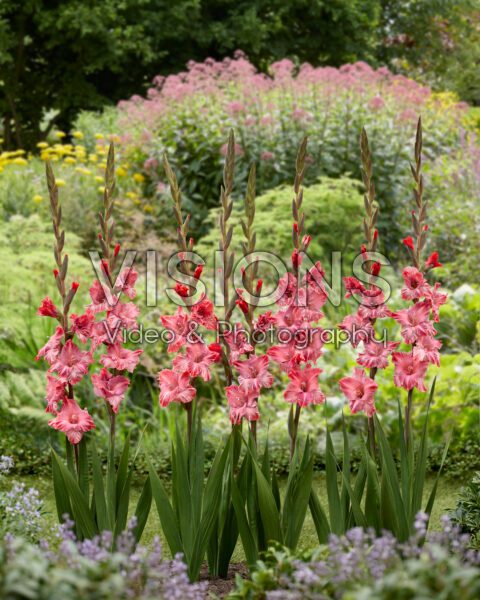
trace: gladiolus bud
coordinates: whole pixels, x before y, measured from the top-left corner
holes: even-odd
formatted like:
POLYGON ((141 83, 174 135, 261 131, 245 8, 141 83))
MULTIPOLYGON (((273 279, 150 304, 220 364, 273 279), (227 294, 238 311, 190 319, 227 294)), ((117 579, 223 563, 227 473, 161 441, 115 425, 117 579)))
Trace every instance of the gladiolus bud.
POLYGON ((372 266, 372 267, 371 271, 372 275, 376 276, 379 274, 381 267, 381 263, 379 262, 375 262, 372 266))
POLYGON ((298 234, 298 223, 294 222, 296 223, 293 223, 293 227, 296 233, 297 232, 298 234))
POLYGON ((244 299, 242 298, 238 298, 235 302, 239 307, 244 314, 247 315, 249 311, 249 309, 248 305, 244 299))
POLYGON ((203 269, 203 265, 198 265, 195 270, 194 273, 194 278, 198 280, 200 277, 202 273, 203 269))
POLYGON ((263 283, 263 280, 259 279, 257 283, 256 288, 257 293, 259 293, 261 291, 263 283))
POLYGON ((177 283, 174 288, 175 292, 181 297, 188 297, 188 289, 186 286, 179 283, 177 283))
POLYGON ((402 240, 403 244, 413 252, 414 250, 414 244, 412 239, 411 236, 408 236, 408 237, 402 240))
POLYGON ((101 241, 103 239, 101 234, 99 233, 98 232, 98 237, 101 241))
POLYGON ((53 269, 53 272, 55 279, 57 278, 59 273, 57 269, 53 269))
POLYGON ((427 225, 424 226, 424 231, 427 231, 429 226, 427 225))
POLYGON ((374 231, 374 240, 377 240, 378 236, 378 231, 376 228, 374 231))
POLYGON ((294 249, 293 253, 292 254, 292 264, 295 269, 299 269, 298 268, 302 261, 302 259, 297 249, 294 249))
POLYGON ((307 235, 304 235, 302 239, 302 243, 304 247, 305 251, 307 249, 311 241, 311 236, 307 235))
POLYGON ((117 257, 119 253, 120 249, 120 244, 116 244, 115 248, 114 249, 114 256, 117 257))
POLYGON ((76 292, 78 289, 79 285, 80 284, 74 281, 72 283, 72 289, 76 292))
POLYGON ((438 254, 437 252, 433 252, 429 257, 425 263, 426 267, 429 268, 434 268, 443 266, 443 264, 438 262, 438 254))

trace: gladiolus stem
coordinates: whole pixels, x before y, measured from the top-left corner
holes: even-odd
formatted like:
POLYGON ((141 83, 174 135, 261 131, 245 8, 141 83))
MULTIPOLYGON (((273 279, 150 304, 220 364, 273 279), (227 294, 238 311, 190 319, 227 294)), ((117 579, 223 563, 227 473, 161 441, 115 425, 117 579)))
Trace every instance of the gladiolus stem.
POLYGON ((257 423, 256 421, 252 421, 250 425, 251 425, 251 431, 254 442, 255 443, 255 447, 257 447, 257 423))
POLYGON ((409 445, 410 430, 411 424, 410 425, 411 418, 412 404, 413 392, 413 388, 408 391, 407 405, 405 407, 405 427, 404 431, 405 435, 405 444, 408 451, 409 445))
POLYGON ((73 446, 75 461, 75 465, 77 477, 78 479, 79 471, 79 453, 78 444, 76 444, 72 443, 71 445, 73 446))
POLYGON ((373 417, 369 417, 368 420, 369 434, 370 442, 372 453, 376 461, 378 459, 378 455, 377 450, 375 439, 375 426, 373 417))
POLYGON ((192 408, 192 404, 193 403, 189 402, 185 404, 184 404, 187 414, 187 437, 188 445, 190 446, 191 437, 192 421, 192 417, 193 413, 192 408))
POLYGON ((298 403, 296 406, 292 433, 290 439, 290 462, 292 462, 293 457, 295 450, 298 430, 301 408, 301 407, 298 403))

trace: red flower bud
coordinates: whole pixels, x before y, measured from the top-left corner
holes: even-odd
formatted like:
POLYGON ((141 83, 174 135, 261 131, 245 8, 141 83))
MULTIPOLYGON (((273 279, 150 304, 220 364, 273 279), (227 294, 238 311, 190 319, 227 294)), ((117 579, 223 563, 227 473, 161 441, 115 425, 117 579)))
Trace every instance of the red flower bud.
POLYGON ((257 293, 259 293, 261 291, 263 283, 263 280, 259 279, 257 283, 256 288, 257 293))
POLYGON ((438 254, 437 252, 433 252, 429 257, 425 263, 426 267, 429 268, 434 268, 443 266, 443 264, 438 262, 438 254))
POLYGON ((296 233, 297 232, 298 234, 298 223, 294 222, 293 225, 293 227, 296 233))
POLYGON ((72 283, 72 289, 74 289, 75 293, 78 289, 79 285, 80 284, 74 281, 72 283))
POLYGON ((429 226, 427 225, 424 226, 424 231, 427 231, 429 226))
POLYGON ((378 231, 376 228, 374 231, 374 240, 377 240, 378 236, 378 231))
POLYGON ((114 249, 114 256, 117 257, 119 253, 120 249, 120 244, 117 243, 114 249))
POLYGON ((53 269, 53 272, 55 279, 57 278, 59 273, 57 269, 53 269))
POLYGON ((247 302, 243 299, 242 295, 243 291, 242 289, 238 289, 236 290, 238 297, 235 301, 235 302, 245 315, 247 315, 249 311, 249 308, 247 302))
POLYGON ((372 266, 371 273, 372 271, 372 275, 376 276, 379 274, 381 267, 381 263, 379 262, 375 262, 372 266))
POLYGON ((196 280, 198 280, 200 277, 202 273, 203 269, 203 265, 198 265, 195 270, 193 275, 196 280))
POLYGON ((186 286, 179 283, 177 283, 174 288, 175 292, 181 297, 188 297, 188 289, 186 286))
POLYGON ((99 233, 98 232, 98 237, 101 241, 103 239, 101 234, 99 233))
POLYGON ((297 249, 294 249, 293 253, 292 254, 292 264, 295 269, 299 269, 298 268, 302 261, 302 258, 297 249))
POLYGON ((413 252, 414 250, 414 244, 412 239, 411 236, 408 236, 408 237, 402 240, 403 244, 413 252))

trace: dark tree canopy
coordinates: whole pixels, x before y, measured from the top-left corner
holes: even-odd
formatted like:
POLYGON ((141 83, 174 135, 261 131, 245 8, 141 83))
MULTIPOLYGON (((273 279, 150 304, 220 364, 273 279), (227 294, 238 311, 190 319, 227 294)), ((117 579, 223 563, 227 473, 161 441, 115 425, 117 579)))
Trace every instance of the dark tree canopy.
MULTIPOLYGON (((189 60, 201 61, 210 56, 217 59, 232 55, 236 49, 243 50, 258 68, 266 69, 271 62, 287 57, 299 62, 334 66, 363 59, 373 64, 392 62, 392 55, 408 56, 413 67, 421 65, 427 51, 430 62, 444 50, 440 28, 448 26, 458 35, 462 4, 451 0, 299 0, 292 2, 281 0, 115 0, 1 0, 0 5, 0 126, 6 147, 32 148, 53 126, 67 130, 80 109, 94 109, 144 91, 154 75, 182 71, 189 60)), ((448 74, 448 67, 443 59, 441 69, 448 74)))

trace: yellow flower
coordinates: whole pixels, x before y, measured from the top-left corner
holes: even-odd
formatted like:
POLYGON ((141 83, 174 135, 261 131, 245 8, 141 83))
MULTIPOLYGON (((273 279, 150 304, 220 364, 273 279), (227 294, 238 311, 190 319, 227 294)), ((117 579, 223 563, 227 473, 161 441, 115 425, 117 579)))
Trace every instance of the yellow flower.
POLYGON ((135 173, 133 176, 133 179, 139 183, 141 183, 145 181, 145 178, 143 174, 139 173, 135 173))
POLYGON ((75 170, 77 172, 81 173, 85 175, 91 175, 91 171, 85 168, 80 167, 76 167, 75 170))
POLYGON ((116 174, 120 177, 125 177, 127 175, 127 171, 122 167, 119 167, 116 172, 116 174))
POLYGON ((104 182, 104 178, 100 176, 95 176, 95 179, 96 181, 101 183, 104 182))
POLYGON ((104 193, 105 189, 105 187, 104 186, 100 186, 99 188, 98 186, 98 190, 100 193, 104 193))
POLYGON ((95 147, 95 150, 100 154, 104 154, 105 152, 105 147, 103 145, 99 144, 98 143, 95 147))
POLYGON ((136 205, 140 205, 141 203, 142 202, 138 199, 137 199, 134 201, 136 205))
POLYGON ((12 160, 12 163, 19 166, 24 166, 28 164, 28 161, 22 158, 18 157, 12 160))
POLYGON ((98 160, 98 156, 95 154, 89 154, 89 161, 94 162, 96 162, 98 160))
POLYGON ((95 134, 95 138, 98 139, 104 139, 104 135, 100 133, 96 133, 98 134, 95 134))
POLYGON ((66 157, 64 161, 65 163, 70 164, 75 164, 76 162, 76 160, 74 158, 70 157, 66 157))
POLYGON ((66 181, 62 179, 58 178, 60 179, 56 179, 56 182, 57 186, 64 186, 66 185, 66 181))
POLYGON ((134 199, 138 197, 138 195, 136 193, 132 192, 127 192, 126 195, 129 198, 134 199))
POLYGON ((51 157, 51 161, 53 162, 57 162, 59 161, 59 157, 56 155, 52 155, 51 157))
POLYGON ((143 207, 143 211, 145 212, 149 212, 149 213, 153 212, 153 207, 151 205, 147 204, 146 203, 143 207))
POLYGON ((80 131, 77 131, 73 132, 73 137, 79 139, 80 139, 84 138, 84 134, 80 131))
POLYGON ((42 200, 42 196, 38 195, 36 195, 33 197, 33 201, 37 203, 41 202, 42 200))
POLYGON ((56 137, 60 139, 66 136, 66 134, 62 131, 57 131, 55 134, 56 137))
POLYGON ((48 143, 46 142, 40 142, 36 144, 39 149, 44 149, 48 147, 48 143))

